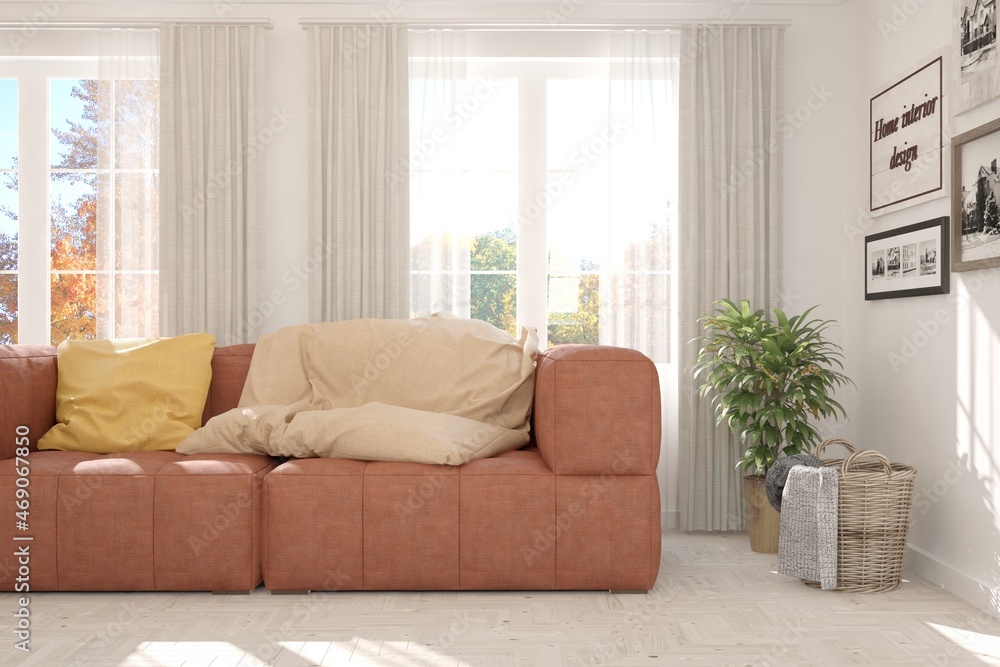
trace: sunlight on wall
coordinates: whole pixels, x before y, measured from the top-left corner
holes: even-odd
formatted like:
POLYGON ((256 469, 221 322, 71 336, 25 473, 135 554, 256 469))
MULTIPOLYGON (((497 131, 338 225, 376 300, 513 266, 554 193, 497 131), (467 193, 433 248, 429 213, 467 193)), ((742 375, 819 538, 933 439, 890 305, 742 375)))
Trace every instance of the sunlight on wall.
MULTIPOLYGON (((997 462, 1000 444, 1000 363, 1000 336, 996 327, 977 304, 975 293, 970 291, 965 281, 959 279, 956 283, 957 309, 957 425, 956 442, 959 458, 965 455, 981 477, 1000 482, 1000 469, 997 462)), ((992 509, 1000 509, 995 498, 992 509)))
MULTIPOLYGON (((966 487, 967 492, 978 491, 981 495, 978 508, 969 509, 978 515, 971 519, 978 527, 979 535, 992 535, 990 542, 995 543, 1000 529, 1000 495, 996 491, 1000 476, 997 451, 1000 446, 1000 387, 1000 327, 993 323, 977 302, 977 290, 969 286, 982 286, 981 280, 974 276, 956 279, 953 297, 957 302, 956 355, 957 382, 956 449, 959 460, 966 460, 977 479, 975 485, 966 487)), ((977 573, 981 589, 994 613, 1000 612, 1000 561, 994 552, 989 563, 983 562, 983 570, 977 573)), ((978 552, 977 544, 974 539, 969 545, 978 552)))

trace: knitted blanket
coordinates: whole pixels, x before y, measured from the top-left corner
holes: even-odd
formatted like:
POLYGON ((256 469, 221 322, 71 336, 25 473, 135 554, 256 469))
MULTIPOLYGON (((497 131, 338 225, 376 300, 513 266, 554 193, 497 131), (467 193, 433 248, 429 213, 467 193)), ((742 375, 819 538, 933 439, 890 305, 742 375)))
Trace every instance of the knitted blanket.
POLYGON ((784 488, 781 508, 778 556, 778 573, 820 583, 822 590, 837 588, 838 470, 830 467, 815 468, 799 465, 790 469, 784 488))

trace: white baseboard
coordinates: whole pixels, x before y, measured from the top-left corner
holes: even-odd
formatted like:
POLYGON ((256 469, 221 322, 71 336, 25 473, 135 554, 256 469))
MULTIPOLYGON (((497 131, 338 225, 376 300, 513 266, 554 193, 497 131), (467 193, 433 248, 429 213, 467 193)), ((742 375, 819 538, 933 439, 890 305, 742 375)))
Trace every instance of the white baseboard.
POLYGON ((679 523, 679 510, 665 510, 661 510, 661 529, 670 530, 677 530, 679 523))
POLYGON ((1000 600, 1000 588, 989 583, 981 581, 941 561, 929 553, 911 544, 908 544, 904 568, 977 607, 990 615, 992 619, 1000 615, 998 604, 1000 600))

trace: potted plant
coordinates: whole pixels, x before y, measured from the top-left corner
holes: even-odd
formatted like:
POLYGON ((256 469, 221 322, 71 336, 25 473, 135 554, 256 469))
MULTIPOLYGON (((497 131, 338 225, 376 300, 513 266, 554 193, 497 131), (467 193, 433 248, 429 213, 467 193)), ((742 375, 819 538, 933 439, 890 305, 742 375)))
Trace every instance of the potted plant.
POLYGON ((834 321, 808 318, 814 307, 797 316, 788 317, 779 309, 774 309, 775 321, 770 320, 763 310, 753 310, 746 299, 738 306, 728 299, 716 301, 716 314, 699 319, 706 333, 697 340, 702 344, 692 370, 696 379, 704 375, 700 396, 712 394, 718 423, 727 425, 746 448, 736 465, 748 473, 744 477, 745 506, 753 551, 777 553, 778 515, 767 501, 764 484, 767 469, 781 456, 810 451, 821 438, 812 420, 845 417, 844 407, 831 396, 835 389, 853 382, 843 373, 842 348, 824 337, 825 331, 834 321))

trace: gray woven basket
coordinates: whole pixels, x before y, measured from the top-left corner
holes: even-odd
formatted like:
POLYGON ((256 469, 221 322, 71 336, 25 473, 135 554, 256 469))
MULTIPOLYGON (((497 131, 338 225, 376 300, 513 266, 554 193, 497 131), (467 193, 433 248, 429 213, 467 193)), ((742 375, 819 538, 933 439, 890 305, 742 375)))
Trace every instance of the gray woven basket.
MULTIPOLYGON (((846 459, 825 459, 822 465, 839 467, 837 583, 835 590, 853 592, 879 592, 892 590, 900 586, 916 470, 911 466, 891 462, 875 450, 858 451, 848 443, 839 439, 831 439, 820 444, 814 453, 818 458, 828 445, 840 444, 851 452, 846 459)), ((818 582, 807 582, 818 587, 818 582)))

